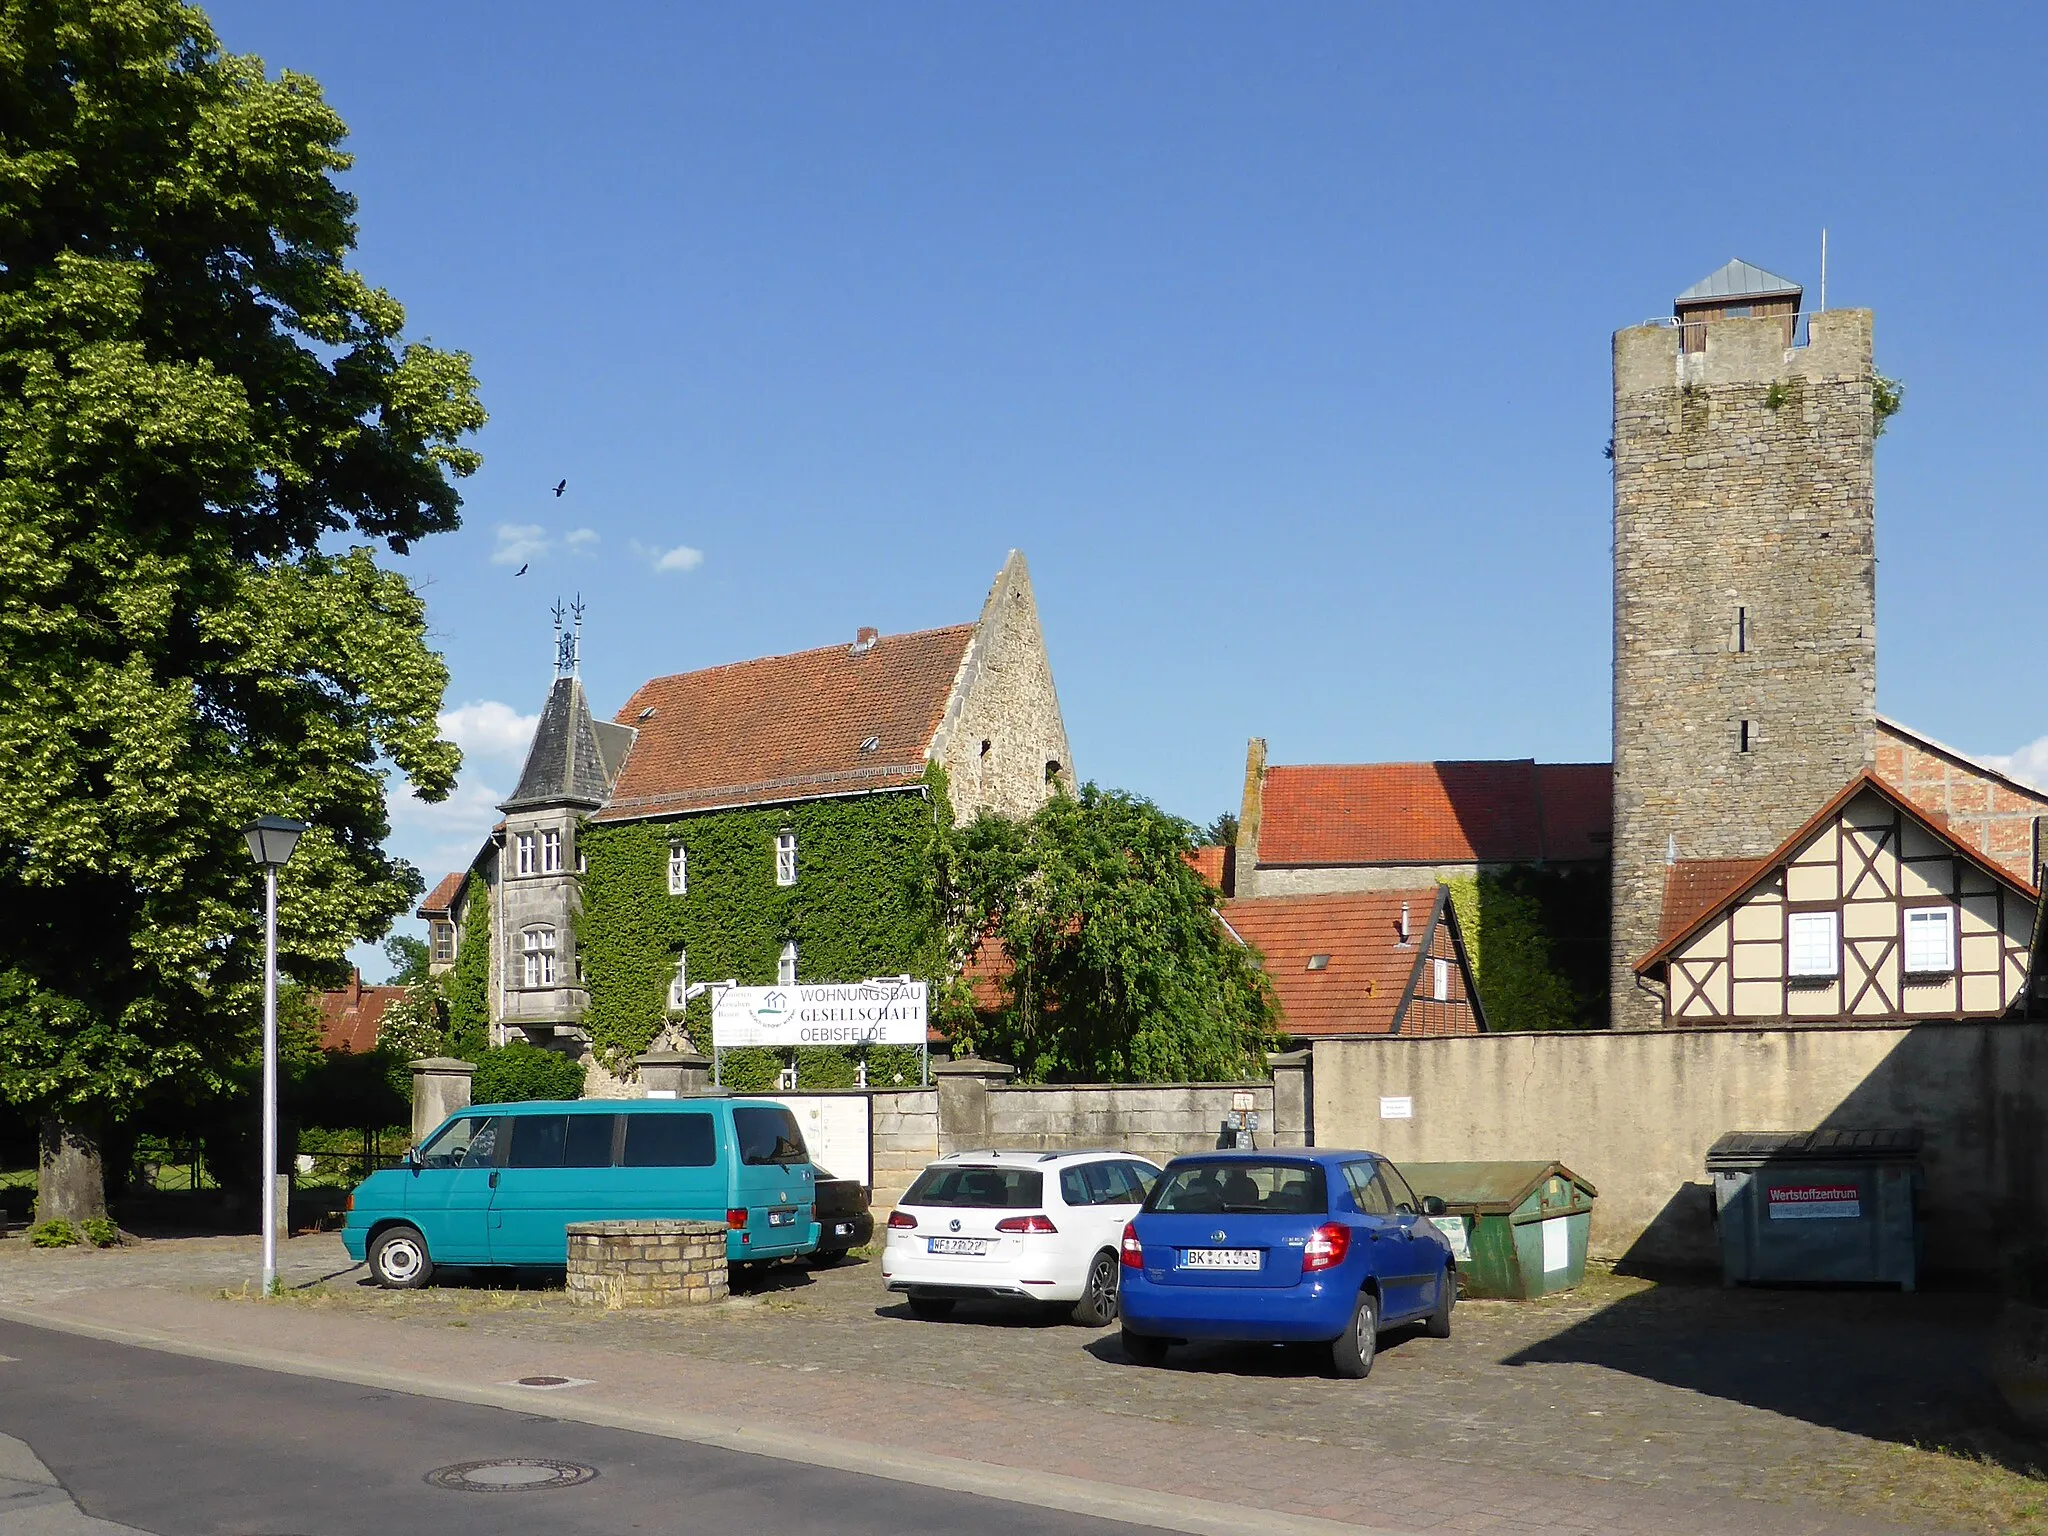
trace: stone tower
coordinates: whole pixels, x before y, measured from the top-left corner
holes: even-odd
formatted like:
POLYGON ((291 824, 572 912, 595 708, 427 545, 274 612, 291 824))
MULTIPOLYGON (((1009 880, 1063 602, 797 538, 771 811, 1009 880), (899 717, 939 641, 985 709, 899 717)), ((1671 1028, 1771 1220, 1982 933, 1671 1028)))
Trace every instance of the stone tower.
POLYGON ((1614 583, 1612 1021, 1617 1029, 1660 1024, 1658 1001, 1637 988, 1632 963, 1657 944, 1668 861, 1761 857, 1875 758, 1875 647, 1872 316, 1866 309, 1814 313, 1801 340, 1799 286, 1734 261, 1678 298, 1674 322, 1621 330, 1614 338, 1614 583))

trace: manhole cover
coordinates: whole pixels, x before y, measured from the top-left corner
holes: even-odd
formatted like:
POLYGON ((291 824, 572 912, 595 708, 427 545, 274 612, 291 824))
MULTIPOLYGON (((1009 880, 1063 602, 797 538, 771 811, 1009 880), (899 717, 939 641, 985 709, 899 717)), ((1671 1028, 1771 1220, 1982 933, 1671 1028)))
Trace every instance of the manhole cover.
POLYGON ((544 1391, 560 1390, 595 1384, 591 1379, 569 1377, 557 1375, 535 1375, 521 1377, 502 1383, 502 1385, 531 1390, 544 1391))
POLYGON ((433 1470, 424 1479, 429 1485, 445 1489, 486 1493, 524 1491, 570 1487, 590 1481, 599 1475, 594 1467, 548 1459, 506 1458, 462 1463, 433 1470))

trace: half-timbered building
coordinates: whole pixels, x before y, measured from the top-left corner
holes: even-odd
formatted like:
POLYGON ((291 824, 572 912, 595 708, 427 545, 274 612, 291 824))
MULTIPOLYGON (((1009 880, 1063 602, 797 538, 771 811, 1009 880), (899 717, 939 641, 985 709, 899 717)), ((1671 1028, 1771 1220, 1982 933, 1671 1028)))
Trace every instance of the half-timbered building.
POLYGON ((1662 997, 1665 1022, 1672 1025, 1907 1022, 2024 1015, 2040 902, 2040 890, 1874 773, 1861 773, 1770 854, 1759 860, 1671 860, 1667 866, 1661 942, 1634 967, 1639 978, 1662 997))

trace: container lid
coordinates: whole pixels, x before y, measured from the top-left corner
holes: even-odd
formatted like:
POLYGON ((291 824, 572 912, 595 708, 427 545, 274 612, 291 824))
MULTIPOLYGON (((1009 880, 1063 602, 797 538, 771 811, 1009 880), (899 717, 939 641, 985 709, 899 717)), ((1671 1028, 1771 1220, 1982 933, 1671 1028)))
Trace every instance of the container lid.
POLYGON ((1448 1208, 1479 1214, 1510 1214, 1553 1174, 1569 1180, 1588 1197, 1597 1195, 1596 1188, 1557 1161, 1493 1161, 1481 1162, 1400 1163, 1396 1165, 1418 1196, 1434 1195, 1444 1200, 1448 1208))
POLYGON ((1917 1155, 1924 1141, 1921 1131, 1906 1129, 1829 1129, 1800 1132, 1728 1132, 1715 1141, 1706 1155, 1710 1170, 1718 1164, 1745 1165, 1768 1161, 1852 1161, 1909 1158, 1917 1155))

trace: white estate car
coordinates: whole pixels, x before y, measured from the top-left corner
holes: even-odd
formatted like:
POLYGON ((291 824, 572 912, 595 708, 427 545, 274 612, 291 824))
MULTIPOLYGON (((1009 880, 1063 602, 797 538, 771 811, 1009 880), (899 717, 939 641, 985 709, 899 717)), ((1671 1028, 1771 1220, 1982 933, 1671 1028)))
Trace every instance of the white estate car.
POLYGON ((961 1298, 1023 1299, 1072 1305, 1073 1318, 1084 1325, 1103 1326, 1116 1319, 1121 1235, 1161 1172, 1152 1162, 1113 1151, 1061 1153, 994 1151, 951 1154, 925 1167, 889 1217, 882 1260, 883 1279, 889 1290, 906 1294, 913 1313, 924 1318, 944 1317, 961 1298))

